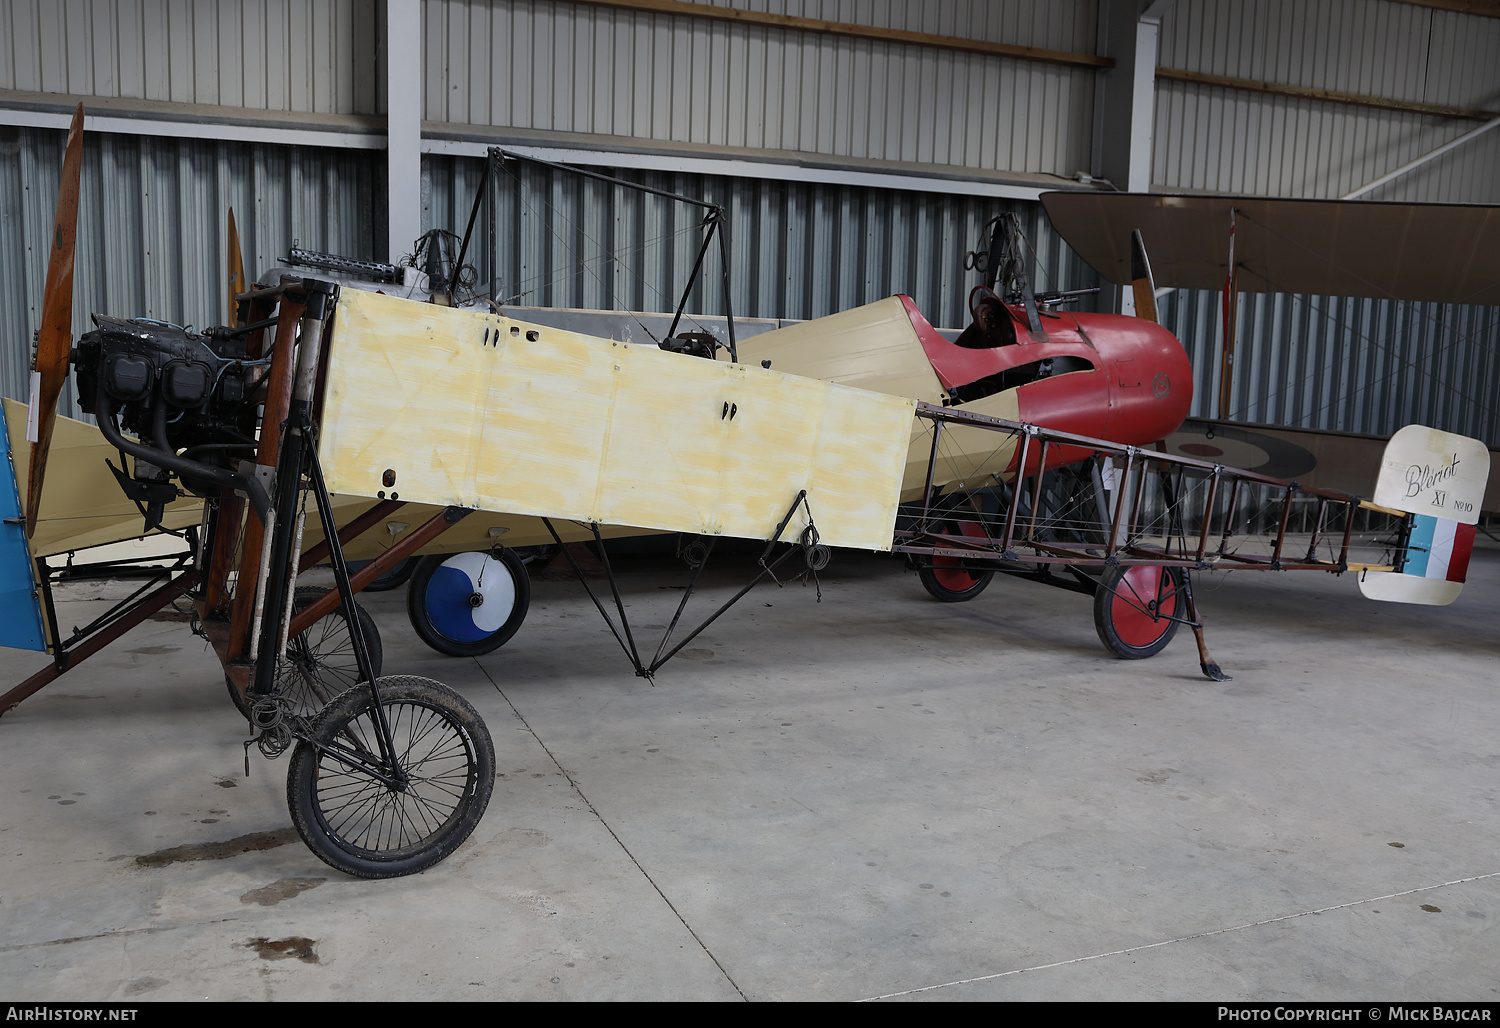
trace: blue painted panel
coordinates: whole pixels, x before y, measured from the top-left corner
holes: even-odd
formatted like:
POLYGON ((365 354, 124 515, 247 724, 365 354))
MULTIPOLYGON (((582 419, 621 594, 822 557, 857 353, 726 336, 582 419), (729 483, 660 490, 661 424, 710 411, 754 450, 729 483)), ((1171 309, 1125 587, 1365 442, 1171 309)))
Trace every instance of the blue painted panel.
POLYGON ((1412 518, 1412 524, 1407 552, 1407 559, 1402 573, 1425 578, 1432 548, 1438 519, 1430 515, 1414 514, 1412 518))
POLYGON ((0 646, 42 651, 46 649, 40 598, 33 584, 32 561, 21 520, 22 513, 16 471, 9 444, 10 438, 2 408, 0 408, 0 436, 5 439, 6 451, 0 475, 0 530, 0 646))

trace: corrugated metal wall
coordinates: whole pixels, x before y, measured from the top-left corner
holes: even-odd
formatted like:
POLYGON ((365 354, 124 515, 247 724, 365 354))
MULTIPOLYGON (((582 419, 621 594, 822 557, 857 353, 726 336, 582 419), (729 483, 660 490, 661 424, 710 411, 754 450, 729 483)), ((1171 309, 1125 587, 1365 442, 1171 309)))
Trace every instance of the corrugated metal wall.
MULTIPOLYGON (((370 258, 385 233, 383 209, 374 199, 384 194, 384 165, 354 151, 89 133, 85 137, 75 269, 73 326, 75 336, 91 329, 90 312, 146 317, 201 326, 225 321, 225 213, 233 206, 248 269, 252 273, 275 264, 295 241, 308 248, 370 258)), ((33 334, 38 326, 65 132, 0 127, 0 294, 8 298, 0 308, 0 383, 6 396, 25 399, 33 334)), ((77 417, 69 385, 62 413, 77 417)))
MULTIPOLYGON (((431 0, 424 5, 429 117, 585 134, 634 133, 642 145, 701 143, 1068 173, 1088 163, 1078 138, 1093 109, 1068 70, 937 50, 533 0, 431 0)), ((291 243, 368 258, 384 235, 384 163, 360 152, 91 134, 86 140, 75 332, 91 310, 203 323, 222 318, 223 210, 235 206, 252 269, 274 264, 291 243)), ((360 86, 374 46, 375 0, 232 0, 216 5, 128 0, 81 0, 56 10, 38 0, 0 4, 0 86, 331 112, 373 110, 375 88, 360 86), (239 25, 244 61, 214 57, 239 25)), ((1092 285, 1093 277, 1054 236, 1036 207, 930 193, 716 177, 621 172, 659 187, 720 202, 729 210, 736 315, 808 319, 900 291, 911 294, 937 325, 960 326, 973 275, 961 263, 994 213, 1018 209, 1039 252, 1042 288, 1092 285)), ((1381 433, 1415 420, 1500 441, 1495 407, 1497 310, 1286 296, 1246 297, 1241 312, 1241 355, 1230 417, 1381 433)), ((1500 93, 1500 21, 1377 0, 1178 0, 1163 23, 1163 65, 1436 103, 1483 107, 1500 93)), ((1158 84, 1156 181, 1163 187, 1338 196, 1475 123, 1165 82, 1158 84)), ((526 165, 497 188, 501 246, 478 248, 481 276, 514 302, 568 307, 670 309, 702 238, 692 209, 526 165)), ((42 283, 62 132, 0 128, 0 387, 20 397, 42 283)), ((1058 5, 764 0, 759 10, 1090 52, 1095 21, 1093 0, 1058 5)), ((1500 201, 1500 130, 1392 185, 1380 198, 1500 201)), ((1190 347, 1199 379, 1195 414, 1217 415, 1218 297, 1178 292, 1164 302, 1164 318, 1190 347)), ((483 167, 480 159, 430 156, 423 165, 424 226, 462 230, 483 167)), ((717 286, 692 297, 690 310, 722 314, 717 286)), ((708 282, 718 281, 717 250, 708 255, 708 282)))
POLYGON ((1476 437, 1493 446, 1500 442, 1500 308, 1282 294, 1241 294, 1234 381, 1228 409, 1218 410, 1222 341, 1220 298, 1217 293, 1179 290, 1161 299, 1161 321, 1185 342, 1195 371, 1193 416, 1387 435, 1406 424, 1419 423, 1476 437))
MULTIPOLYGON (((206 324, 222 320, 223 211, 234 205, 250 268, 271 267, 294 241, 311 248, 368 258, 383 235, 381 165, 345 151, 102 135, 86 137, 75 298, 75 333, 87 331, 89 311, 206 324)), ((1163 299, 1163 321, 1185 341, 1196 369, 1195 415, 1381 433, 1414 421, 1500 442, 1494 383, 1500 379, 1500 309, 1247 293, 1241 307, 1241 346, 1231 410, 1215 410, 1220 339, 1217 295, 1179 291, 1163 299)), ((963 270, 963 254, 977 246, 986 220, 1005 209, 1018 210, 1037 250, 1042 288, 1075 288, 1094 284, 1093 275, 1052 233, 1037 205, 908 192, 714 177, 620 172, 657 187, 723 202, 729 208, 734 312, 741 317, 811 318, 900 292, 910 293, 935 324, 954 328, 966 322, 965 301, 977 274, 963 270)), ((492 267, 481 213, 476 252, 483 282, 499 276, 499 295, 517 304, 602 309, 672 309, 702 239, 697 210, 525 163, 494 183, 501 243, 492 267)), ((0 306, 0 392, 24 399, 30 340, 37 324, 63 134, 55 131, 0 129, 0 290, 24 301, 0 306)), ((479 158, 430 157, 423 163, 424 226, 462 231, 484 168, 479 158)), ((693 313, 722 315, 716 248, 706 261, 706 282, 688 304, 693 313)))
MULTIPOLYGON (((1088 169, 1094 87, 1093 70, 905 44, 543 0, 427 0, 424 6, 426 120, 695 144, 1064 175, 1088 169)), ((728 4, 722 6, 1092 54, 1097 41, 1094 0, 1037 4, 1026 0, 950 0, 944 3, 907 3, 900 0, 766 0, 728 4)))
POLYGON ((222 3, 176 0, 7 0, 0 4, 0 89, 142 99, 283 111, 329 113, 376 113, 377 105, 375 63, 378 0, 228 0, 222 3))
MULTIPOLYGON (((965 252, 977 248, 986 223, 1001 212, 1018 211, 1038 253, 1041 288, 1075 288, 1096 284, 1096 275, 1054 234, 1039 204, 923 192, 681 174, 606 171, 617 177, 722 205, 728 210, 732 299, 736 316, 796 319, 814 318, 902 292, 911 295, 935 325, 957 327, 967 324, 967 297, 979 274, 963 270, 965 252)), ((702 242, 702 209, 536 164, 509 160, 495 182, 499 244, 497 265, 479 267, 482 283, 498 277, 496 296, 519 305, 648 311, 674 310, 702 242)), ((424 161, 424 227, 447 228, 461 235, 484 171, 482 159, 430 157, 424 161)), ((715 243, 687 308, 694 313, 722 316, 721 265, 715 243)))
MULTIPOLYGON (((1182 0, 1162 18, 1160 64, 1166 67, 1280 84, 1472 109, 1493 108, 1500 93, 1500 19, 1375 0, 1182 0)), ((1478 121, 1249 92, 1217 86, 1158 80, 1152 188, 1328 198, 1339 197, 1477 127, 1478 121)), ((1500 130, 1495 130, 1368 195, 1369 200, 1500 203, 1500 130)))
MULTIPOLYGON (((1089 168, 1095 81, 1092 70, 908 44, 548 0, 424 0, 424 117, 440 123, 545 132, 653 147, 706 146, 1067 176, 1089 168)), ((379 0, 71 0, 12 0, 0 5, 0 88, 297 112, 375 114, 384 107, 378 86, 379 0)), ((1170 68, 1291 85, 1474 108, 1493 107, 1500 90, 1500 20, 1384 0, 1178 0, 1162 21, 1160 63, 1170 68)), ((1163 80, 1157 86, 1153 181, 1157 188, 1329 197, 1341 195, 1475 127, 1473 121, 1163 80)), ((1037 4, 1028 0, 711 0, 717 6, 1090 54, 1097 47, 1098 0, 1037 4)), ((1500 203, 1500 134, 1497 130, 1386 186, 1369 198, 1500 203)))
MULTIPOLYGON (((1228 410, 1217 410, 1222 334, 1217 293, 1176 291, 1163 299, 1162 319, 1189 347, 1197 380, 1193 415, 1387 435, 1406 423, 1422 423, 1475 436, 1493 445, 1500 440, 1500 309, 1280 294, 1242 296, 1236 371, 1228 410)), ((1500 20, 1377 0, 1178 0, 1161 22, 1161 66, 1281 84, 1460 107, 1492 108, 1500 94, 1500 20)), ((1478 126, 1476 121, 1157 80, 1153 189, 1337 198, 1478 126)), ((1371 200, 1500 203, 1500 130, 1494 130, 1368 195, 1371 200)))
MULTIPOLYGON (((1182 339, 1195 369, 1194 415, 1387 435, 1407 423, 1422 423, 1500 443, 1500 405, 1494 398, 1500 377, 1500 308, 1289 295, 1244 294, 1239 312, 1237 368, 1229 411, 1216 410, 1222 335, 1218 293, 1178 290, 1163 297, 1162 321, 1182 339)), ((1097 278, 1053 232, 1038 204, 905 192, 699 176, 613 172, 650 186, 723 203, 730 212, 735 314, 749 318, 813 318, 905 291, 939 327, 966 325, 966 298, 979 275, 963 270, 963 254, 977 247, 986 221, 1002 211, 1017 211, 1037 253, 1039 288, 1080 288, 1097 284, 1097 278)), ((674 307, 702 237, 694 208, 523 162, 498 181, 500 239, 497 295, 518 304, 595 309, 665 310, 674 307)), ((424 225, 462 231, 484 168, 478 159, 429 158, 424 165, 424 225)), ((709 315, 722 315, 715 248, 688 310, 709 315)), ((481 282, 497 274, 486 262, 481 282)))
MULTIPOLYGON (((383 166, 348 151, 93 134, 86 137, 75 287, 75 335, 88 330, 90 311, 203 325, 223 321, 224 215, 232 205, 251 273, 277 263, 291 244, 369 259, 383 233, 383 166)), ((963 270, 964 253, 978 246, 986 221, 1005 210, 1019 210, 1036 247, 1044 288, 1072 288, 1094 284, 1095 276, 1052 232, 1038 205, 928 193, 701 176, 622 171, 616 174, 667 190, 724 203, 729 211, 732 299, 738 317, 812 318, 904 291, 913 296, 936 325, 966 324, 966 295, 979 276, 963 270)), ((498 277, 497 295, 514 304, 601 309, 672 310, 702 242, 699 209, 524 162, 494 181, 501 244, 492 251, 487 238, 488 213, 480 215, 474 255, 484 283, 498 277)), ((0 392, 24 398, 31 337, 37 325, 64 133, 0 128, 0 290, 23 301, 0 310, 0 392)), ((423 168, 424 228, 438 227, 462 233, 484 170, 481 158, 428 157, 423 168)), ((715 246, 688 307, 691 313, 722 315, 721 268, 715 246)))

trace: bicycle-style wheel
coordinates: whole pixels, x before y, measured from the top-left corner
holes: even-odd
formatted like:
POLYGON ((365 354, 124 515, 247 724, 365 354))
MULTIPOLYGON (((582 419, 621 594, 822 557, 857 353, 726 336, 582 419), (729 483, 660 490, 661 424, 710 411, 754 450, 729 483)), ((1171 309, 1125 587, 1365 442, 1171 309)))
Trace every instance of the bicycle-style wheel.
POLYGON ((334 699, 314 720, 307 739, 300 742, 293 755, 288 774, 288 803, 294 825, 306 844, 324 862, 351 875, 366 878, 398 877, 424 870, 450 855, 471 833, 484 813, 494 785, 495 764, 492 740, 479 714, 464 698, 436 681, 408 676, 379 679, 380 709, 390 727, 395 759, 405 780, 393 783, 390 767, 383 762, 373 692, 369 684, 362 684, 334 699))
MULTIPOLYGON (((343 609, 339 607, 315 623, 300 635, 292 638, 277 663, 275 691, 291 699, 293 712, 310 718, 335 697, 362 680, 355 658, 349 623, 343 609)), ((374 675, 378 677, 382 670, 383 648, 379 631, 368 612, 356 602, 357 623, 361 626, 374 675)), ((294 614, 305 609, 322 596, 326 590, 316 586, 296 588, 293 603, 294 614)), ((249 711, 231 681, 226 677, 226 683, 231 699, 243 715, 249 717, 249 711)))

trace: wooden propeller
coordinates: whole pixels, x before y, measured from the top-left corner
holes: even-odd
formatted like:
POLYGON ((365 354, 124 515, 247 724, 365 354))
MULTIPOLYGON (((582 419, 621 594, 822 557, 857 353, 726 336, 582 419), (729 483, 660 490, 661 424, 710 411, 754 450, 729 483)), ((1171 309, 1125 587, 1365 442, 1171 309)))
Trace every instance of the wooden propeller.
POLYGON ((229 208, 227 221, 227 267, 228 271, 227 286, 228 291, 227 302, 226 325, 236 326, 239 322, 237 305, 235 299, 236 295, 246 291, 246 282, 242 252, 233 210, 229 208))
POLYGON ((80 102, 75 111, 67 139, 62 168, 34 371, 28 432, 31 446, 25 519, 28 538, 34 535, 48 456, 60 394, 67 377, 71 341, 74 257, 80 186, 84 108, 80 102))
POLYGON ((1136 317, 1159 323, 1155 297, 1154 280, 1140 230, 1133 230, 1131 237, 1131 275, 1136 317))

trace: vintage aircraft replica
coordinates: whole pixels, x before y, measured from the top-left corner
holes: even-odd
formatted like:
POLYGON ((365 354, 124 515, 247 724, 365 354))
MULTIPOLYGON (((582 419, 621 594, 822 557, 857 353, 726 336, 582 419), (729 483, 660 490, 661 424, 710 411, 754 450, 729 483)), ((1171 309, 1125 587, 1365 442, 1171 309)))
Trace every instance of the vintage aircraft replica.
MULTIPOLYGON (((652 658, 643 658, 619 601, 618 640, 646 679, 754 585, 794 559, 813 577, 837 547, 906 553, 939 599, 967 599, 997 571, 1058 580, 1093 594, 1100 637, 1121 657, 1151 656, 1181 623, 1194 630, 1205 675, 1223 677, 1207 652, 1188 574, 1202 568, 1361 570, 1382 597, 1442 603, 1455 594, 1488 468, 1483 446, 1423 428, 1392 446, 1374 507, 1354 499, 1147 448, 1173 431, 1186 415, 1192 382, 1181 345, 1152 320, 1062 312, 1067 296, 975 289, 970 329, 950 344, 902 296, 748 340, 727 361, 671 338, 659 347, 584 336, 484 312, 406 300, 292 275, 234 292, 232 324, 198 333, 158 322, 94 316, 95 329, 71 341, 71 270, 83 108, 69 136, 36 365, 26 488, 8 487, 0 554, 10 644, 51 651, 54 664, 0 698, 4 711, 175 599, 191 603, 194 630, 211 642, 265 756, 291 751, 287 800, 297 831, 320 859, 352 875, 386 879, 430 868, 464 842, 485 811, 496 775, 493 744, 478 712, 456 692, 428 679, 381 676, 377 649, 353 598, 360 589, 482 510, 535 518, 560 545, 558 522, 682 533, 701 543, 699 570, 722 536, 765 541, 758 577, 669 650, 691 586, 652 658), (147 529, 182 529, 189 551, 166 579, 65 640, 51 617, 49 554, 127 534, 132 510, 147 529), (87 427, 56 420, 57 398, 70 369, 113 463, 110 501, 76 484, 105 474, 65 455, 99 453, 87 427), (1245 496, 1258 489, 1280 506, 1269 553, 1244 553, 1235 542, 1245 496), (321 681, 315 628, 333 614, 346 630, 354 669, 344 682, 321 681), (379 558, 351 575, 344 551, 407 505, 432 512, 383 541, 379 558), (1372 510, 1391 519, 1390 560, 1362 565, 1349 559, 1357 518, 1372 510), (1081 465, 1110 482, 1100 517, 1072 507, 1081 465), (334 567, 334 590, 298 587, 299 572, 326 559, 334 567), (1307 539, 1288 531, 1294 504, 1314 502, 1307 539)), ((10 456, 26 450, 9 427, 10 456)))

